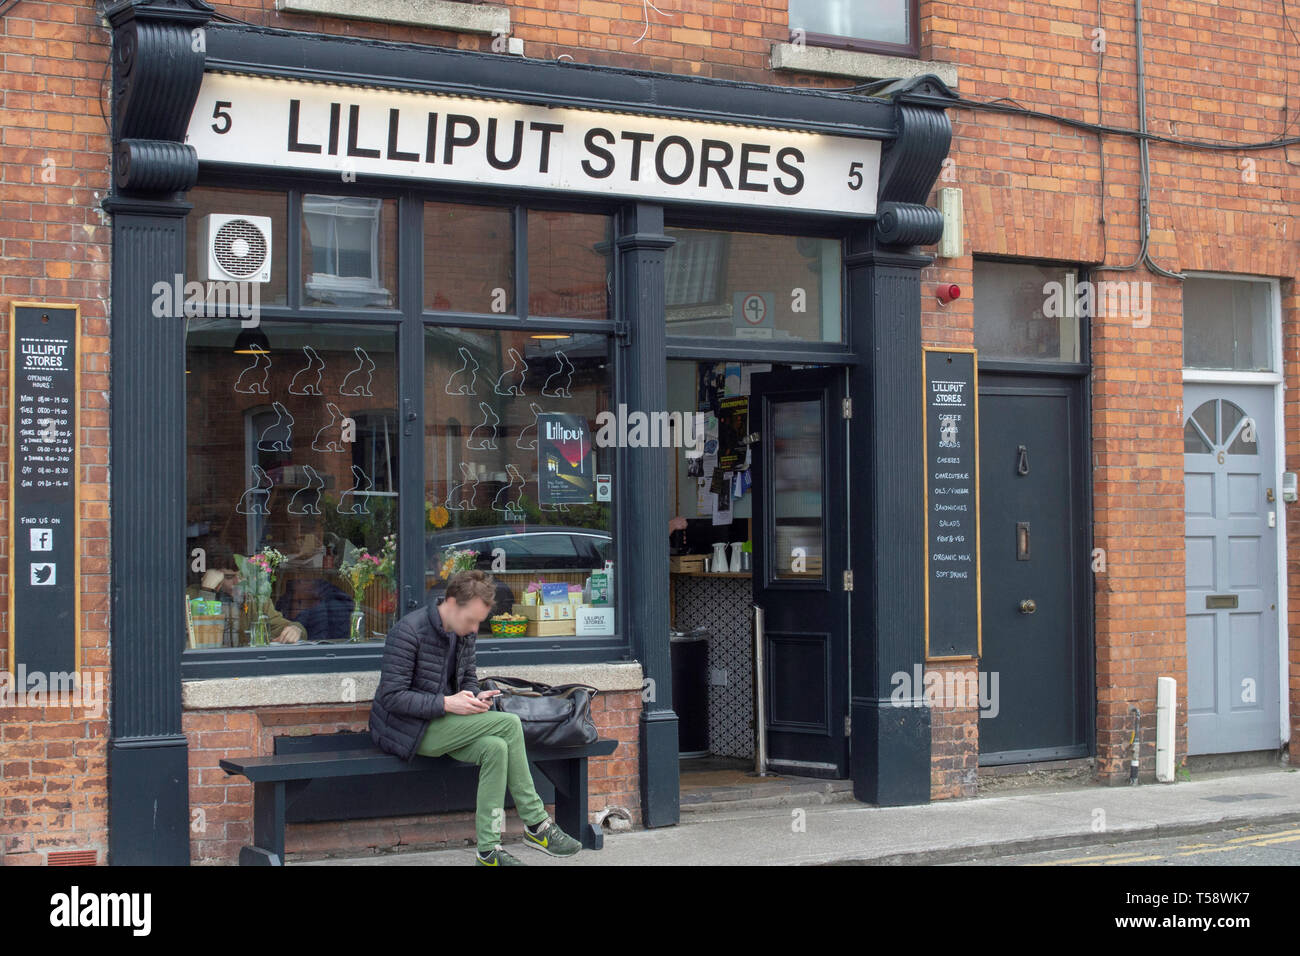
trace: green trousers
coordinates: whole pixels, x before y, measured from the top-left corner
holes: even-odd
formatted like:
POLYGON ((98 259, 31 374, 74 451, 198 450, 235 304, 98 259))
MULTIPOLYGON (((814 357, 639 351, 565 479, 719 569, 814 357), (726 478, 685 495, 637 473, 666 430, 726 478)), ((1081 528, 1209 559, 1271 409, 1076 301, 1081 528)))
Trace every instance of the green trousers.
POLYGON ((428 756, 448 755, 459 761, 477 764, 480 768, 477 793, 476 820, 476 837, 479 851, 486 853, 501 842, 501 835, 505 828, 504 796, 508 786, 518 813, 525 824, 532 826, 547 819, 545 805, 536 792, 528 765, 521 723, 517 715, 491 711, 468 715, 448 714, 432 720, 417 747, 417 753, 428 756))

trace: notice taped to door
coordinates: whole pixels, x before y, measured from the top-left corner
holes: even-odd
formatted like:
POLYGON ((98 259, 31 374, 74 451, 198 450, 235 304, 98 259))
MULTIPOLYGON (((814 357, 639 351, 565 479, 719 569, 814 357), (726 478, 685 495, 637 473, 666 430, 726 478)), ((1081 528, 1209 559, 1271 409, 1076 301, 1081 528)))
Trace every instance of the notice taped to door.
POLYGON ((926 660, 965 659, 981 654, 979 568, 977 410, 977 357, 974 349, 924 348, 924 416, 926 532, 926 660))
POLYGON ((10 414, 9 472, 11 489, 9 531, 9 667, 15 671, 22 664, 28 672, 72 672, 79 669, 78 415, 79 309, 75 306, 16 302, 11 306, 9 348, 10 414))

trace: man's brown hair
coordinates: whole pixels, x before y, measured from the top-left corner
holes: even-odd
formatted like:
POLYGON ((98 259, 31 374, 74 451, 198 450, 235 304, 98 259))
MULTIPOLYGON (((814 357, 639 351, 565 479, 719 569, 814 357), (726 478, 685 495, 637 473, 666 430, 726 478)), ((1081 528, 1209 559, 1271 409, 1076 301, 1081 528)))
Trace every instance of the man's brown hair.
POLYGON ((494 604, 496 593, 494 580, 489 573, 479 570, 466 570, 454 574, 447 583, 445 594, 446 598, 456 600, 458 604, 465 605, 475 598, 482 600, 490 607, 494 604))

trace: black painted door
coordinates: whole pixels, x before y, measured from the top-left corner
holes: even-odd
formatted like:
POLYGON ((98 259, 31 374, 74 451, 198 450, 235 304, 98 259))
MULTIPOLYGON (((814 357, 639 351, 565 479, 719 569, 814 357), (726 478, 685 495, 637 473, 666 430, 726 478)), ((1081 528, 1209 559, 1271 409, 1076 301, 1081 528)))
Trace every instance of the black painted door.
POLYGON ((848 709, 848 595, 843 588, 847 562, 846 421, 843 415, 844 369, 823 368, 772 372, 752 377, 751 428, 756 426, 761 436, 753 456, 753 592, 764 623, 764 707, 769 768, 775 772, 843 779, 848 771, 848 739, 844 731, 848 709))
POLYGON ((1086 459, 1081 447, 1083 380, 993 373, 981 370, 979 380, 981 591, 984 648, 980 666, 981 716, 979 722, 980 764, 989 765, 1086 756, 1090 706, 1087 611, 1088 539, 1082 517, 1086 459))

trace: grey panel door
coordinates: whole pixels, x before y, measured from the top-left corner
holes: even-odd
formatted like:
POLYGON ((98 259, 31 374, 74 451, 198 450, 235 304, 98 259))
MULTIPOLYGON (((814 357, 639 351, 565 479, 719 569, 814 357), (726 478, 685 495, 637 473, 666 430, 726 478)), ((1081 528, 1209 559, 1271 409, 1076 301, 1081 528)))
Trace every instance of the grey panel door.
POLYGON ((848 709, 848 595, 843 586, 847 559, 846 423, 841 414, 845 372, 824 367, 753 375, 750 422, 758 423, 761 437, 752 461, 755 482, 753 502, 753 602, 765 611, 764 673, 766 736, 769 766, 777 772, 842 779, 848 775, 848 738, 844 730, 848 709))
POLYGON ((1184 385, 1184 428, 1188 754, 1229 753, 1280 747, 1277 532, 1278 490, 1275 460, 1274 403, 1272 386, 1188 384, 1184 385))
POLYGON ((1091 597, 1086 588, 1089 555, 1083 503, 1086 458, 1081 449, 1082 380, 980 372, 979 383, 981 609, 983 624, 981 670, 985 672, 990 706, 981 708, 979 743, 981 765, 1004 764, 1087 756, 1092 696, 1089 659, 1091 645, 1085 604, 1091 597))

